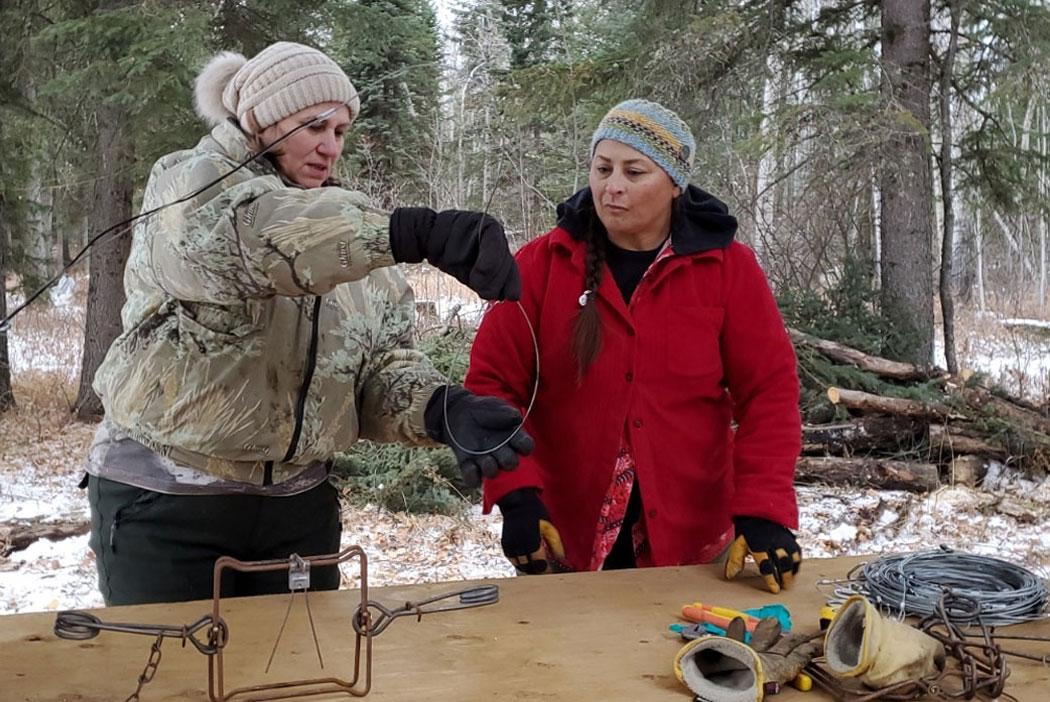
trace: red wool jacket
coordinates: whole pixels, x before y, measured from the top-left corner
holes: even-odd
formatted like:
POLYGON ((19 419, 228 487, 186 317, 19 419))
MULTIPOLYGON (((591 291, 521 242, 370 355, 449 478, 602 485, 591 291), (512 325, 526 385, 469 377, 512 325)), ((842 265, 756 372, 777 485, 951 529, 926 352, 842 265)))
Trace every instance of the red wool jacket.
MULTIPOLYGON (((536 441, 535 451, 514 470, 484 482, 484 509, 487 514, 503 495, 521 487, 536 487, 563 539, 569 564, 578 571, 588 568, 600 509, 610 484, 620 441, 626 430, 643 502, 643 516, 654 565, 695 564, 713 559, 733 536, 731 517, 745 515, 767 518, 790 528, 798 528, 793 476, 801 441, 796 357, 769 287, 751 249, 739 244, 658 258, 637 287, 628 306, 606 268, 596 298, 602 325, 602 351, 580 382, 571 349, 572 330, 584 277, 585 245, 560 226, 522 248, 517 255, 524 286, 522 305, 536 331, 540 349, 538 397, 525 427, 536 441)), ((520 310, 512 302, 492 306, 479 328, 465 385, 476 394, 500 396, 523 410, 528 403, 536 373, 534 343, 520 310)), ((695 248, 673 232, 672 247, 676 252, 695 248)))

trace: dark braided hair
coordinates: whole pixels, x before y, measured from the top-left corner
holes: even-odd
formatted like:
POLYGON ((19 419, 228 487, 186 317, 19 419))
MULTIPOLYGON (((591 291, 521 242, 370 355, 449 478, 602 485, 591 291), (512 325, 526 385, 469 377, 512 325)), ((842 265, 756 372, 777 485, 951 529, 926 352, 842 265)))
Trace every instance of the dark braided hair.
POLYGON ((582 296, 583 302, 574 323, 572 348, 578 367, 578 380, 581 380, 590 366, 597 357, 601 347, 601 329, 600 318, 596 300, 597 291, 602 279, 606 256, 606 236, 603 227, 596 226, 597 214, 592 209, 584 233, 586 248, 584 288, 582 296))

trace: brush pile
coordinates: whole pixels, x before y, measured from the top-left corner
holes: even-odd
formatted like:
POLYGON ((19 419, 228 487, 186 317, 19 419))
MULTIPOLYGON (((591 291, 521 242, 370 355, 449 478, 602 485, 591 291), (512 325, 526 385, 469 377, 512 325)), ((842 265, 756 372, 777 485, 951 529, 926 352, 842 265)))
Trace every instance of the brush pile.
POLYGON ((796 482, 842 484, 926 492, 947 484, 979 485, 990 465, 996 463, 1018 467, 1034 477, 1044 476, 1050 468, 1050 407, 1011 397, 975 374, 965 372, 955 377, 936 367, 922 367, 867 354, 856 349, 791 329, 790 333, 797 352, 803 392, 803 451, 796 470, 796 482))

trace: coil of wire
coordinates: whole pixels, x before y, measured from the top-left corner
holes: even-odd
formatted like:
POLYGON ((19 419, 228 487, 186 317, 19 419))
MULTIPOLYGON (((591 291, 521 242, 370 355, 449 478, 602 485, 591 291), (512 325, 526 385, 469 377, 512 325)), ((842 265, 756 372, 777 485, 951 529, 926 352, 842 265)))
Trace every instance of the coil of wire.
MULTIPOLYGON (((1023 567, 997 558, 943 548, 910 554, 888 555, 863 565, 850 589, 863 593, 883 610, 891 613, 924 617, 935 612, 939 599, 946 589, 973 599, 980 604, 979 617, 985 625, 999 626, 1026 622, 1047 616, 1048 592, 1046 584, 1034 573, 1023 567)), ((947 613, 954 623, 964 627, 977 623, 973 612, 957 610, 947 613)))

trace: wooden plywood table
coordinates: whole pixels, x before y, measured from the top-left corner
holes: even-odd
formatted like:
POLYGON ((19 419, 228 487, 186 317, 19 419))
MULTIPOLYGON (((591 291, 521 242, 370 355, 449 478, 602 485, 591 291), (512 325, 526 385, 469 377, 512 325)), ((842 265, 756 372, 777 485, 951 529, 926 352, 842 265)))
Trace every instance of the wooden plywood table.
MULTIPOLYGON (((814 630, 823 598, 815 586, 819 578, 841 578, 859 559, 807 560, 796 587, 778 598, 762 590, 757 576, 730 583, 722 580, 716 567, 707 566, 577 574, 498 580, 502 602, 493 606, 414 619, 402 618, 374 640, 373 685, 367 700, 400 701, 548 700, 581 702, 619 700, 688 701, 691 695, 672 676, 672 660, 681 643, 667 628, 682 604, 696 600, 743 608, 780 601, 790 607, 797 629, 814 630)), ((149 637, 104 632, 90 641, 65 641, 52 634, 53 613, 0 616, 0 698, 5 702, 108 702, 125 699, 134 688, 152 644, 149 637)), ((238 685, 313 677, 320 673, 300 594, 296 599, 269 676, 262 673, 287 606, 287 595, 226 600, 222 612, 231 632, 225 658, 230 675, 226 690, 238 685)), ((191 647, 180 648, 177 640, 166 640, 156 677, 142 689, 142 702, 207 700, 207 658, 191 647)), ((328 673, 350 674, 354 637, 349 622, 359 595, 356 590, 312 594, 310 601, 328 673)), ((95 610, 105 621, 187 625, 210 611, 210 601, 95 610)), ((1008 691, 1021 701, 1050 700, 1050 667, 1012 658, 1008 691)), ((391 605, 463 586, 464 582, 371 589, 369 598, 391 605)), ((830 698, 820 691, 803 694, 790 688, 773 699, 779 702, 818 701, 830 698)), ((1010 628, 1018 633, 1050 635, 1050 620, 1010 628)), ((351 699, 329 695, 309 699, 351 699)))

